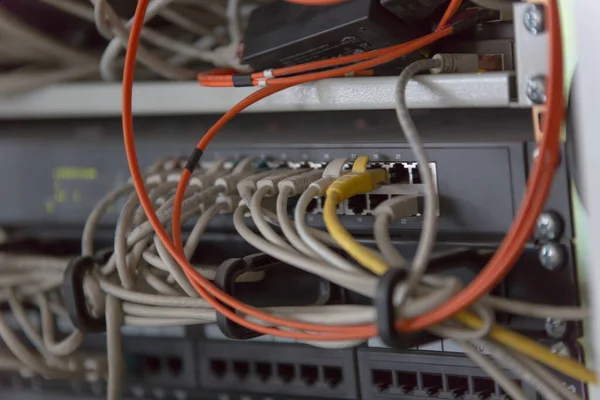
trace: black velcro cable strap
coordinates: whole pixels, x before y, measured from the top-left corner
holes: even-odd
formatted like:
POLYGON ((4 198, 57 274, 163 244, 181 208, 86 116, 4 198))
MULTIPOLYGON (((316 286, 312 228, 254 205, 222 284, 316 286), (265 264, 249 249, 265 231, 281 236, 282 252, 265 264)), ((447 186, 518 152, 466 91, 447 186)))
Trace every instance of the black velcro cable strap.
POLYGON ((252 87, 253 85, 252 78, 250 74, 233 74, 232 77, 233 86, 236 87, 252 87))
POLYGON ((83 282, 86 275, 91 272, 96 266, 93 258, 85 256, 79 256, 71 261, 67 267, 64 274, 62 291, 65 299, 65 304, 70 318, 73 325, 83 333, 97 333, 106 332, 106 321, 104 316, 97 317, 90 314, 87 304, 83 286, 83 282))
POLYGON ((185 169, 189 170, 191 174, 192 173, 193 173, 195 169, 198 165, 203 154, 202 150, 198 148, 195 148, 189 158, 186 164, 185 169))
MULTIPOLYGON (((217 270, 215 278, 215 285, 223 291, 231 296, 235 297, 235 282, 238 276, 246 272, 257 271, 262 270, 281 263, 280 261, 262 252, 242 258, 228 260, 221 264, 217 270)), ((228 319, 222 313, 217 313, 217 324, 222 333, 230 339, 245 340, 261 336, 262 334, 246 328, 228 319)), ((233 308, 227 306, 230 310, 235 311, 233 308)))
POLYGON ((393 300, 394 292, 397 285, 407 278, 407 271, 399 268, 390 268, 380 279, 377 287, 374 302, 377 318, 377 327, 381 340, 388 346, 395 349, 402 348, 404 342, 395 328, 396 315, 393 300))

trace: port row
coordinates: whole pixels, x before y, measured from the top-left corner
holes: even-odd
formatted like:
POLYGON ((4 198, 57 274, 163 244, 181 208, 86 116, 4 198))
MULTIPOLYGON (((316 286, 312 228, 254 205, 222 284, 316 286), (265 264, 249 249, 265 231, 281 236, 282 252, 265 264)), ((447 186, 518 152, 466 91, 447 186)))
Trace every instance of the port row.
POLYGON ((164 374, 174 377, 178 377, 183 373, 184 363, 180 357, 176 356, 163 356, 149 355, 131 354, 126 357, 127 369, 134 376, 158 376, 164 374))
POLYGON ((265 383, 277 383, 284 384, 301 383, 307 386, 323 385, 333 389, 340 385, 343 381, 343 371, 341 367, 337 366, 327 366, 304 364, 280 363, 274 363, 266 361, 257 361, 249 362, 241 360, 235 360, 229 361, 222 359, 209 359, 210 367, 210 371, 214 378, 221 380, 222 379, 233 378, 238 381, 244 381, 253 380, 265 383))
MULTIPOLYGON (((448 374, 425 373, 409 371, 401 371, 381 369, 373 369, 371 372, 371 378, 372 392, 389 395, 405 395, 409 394, 431 396, 437 396, 443 393, 445 398, 454 398, 458 399, 467 394, 476 395, 478 399, 491 399, 497 396, 504 395, 501 389, 492 379, 485 377, 452 375, 448 374)), ((521 382, 516 383, 521 387, 521 382)))
MULTIPOLYGON (((376 208, 381 204, 391 198, 401 196, 398 194, 363 194, 354 196, 338 205, 337 212, 340 215, 354 215, 358 216, 363 215, 373 215, 376 208)), ((307 208, 307 214, 322 214, 323 210, 324 198, 314 198, 309 204, 307 208)), ((415 214, 407 217, 417 217, 421 215, 421 213, 417 213, 415 214)))

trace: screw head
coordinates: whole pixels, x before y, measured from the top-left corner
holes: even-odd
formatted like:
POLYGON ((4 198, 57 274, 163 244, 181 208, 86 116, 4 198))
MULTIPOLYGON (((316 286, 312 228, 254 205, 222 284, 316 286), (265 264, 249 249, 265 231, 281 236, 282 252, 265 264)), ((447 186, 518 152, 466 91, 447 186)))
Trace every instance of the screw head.
POLYGON ((537 4, 530 4, 525 11, 524 16, 524 24, 527 30, 531 33, 535 35, 540 33, 545 30, 545 21, 544 6, 537 4))
POLYGON ((527 83, 526 90, 526 94, 528 98, 532 103, 537 104, 542 104, 546 103, 547 99, 546 90, 546 77, 541 75, 530 78, 527 83))
POLYGON ((131 392, 133 395, 134 396, 138 398, 143 398, 145 394, 145 390, 143 387, 139 386, 134 386, 131 388, 131 392))
POLYGON ((571 352, 567 345, 566 344, 562 342, 557 342, 559 343, 556 343, 550 347, 550 351, 554 354, 556 354, 562 357, 571 357, 571 352))
POLYGON ((536 225, 536 237, 540 239, 551 240, 555 240, 559 239, 563 232, 563 225, 562 220, 558 214, 554 212, 543 212, 538 218, 536 225))
POLYGON ((187 393, 185 391, 181 390, 177 390, 173 392, 174 397, 178 400, 186 400, 188 397, 187 393))
POLYGON ((550 338, 557 339, 561 339, 565 336, 567 329, 567 324, 565 321, 557 319, 548 318, 545 322, 545 329, 546 333, 550 338))
POLYGON ((541 264, 544 268, 550 271, 553 271, 563 266, 565 259, 565 253, 563 248, 559 244, 553 243, 547 243, 542 245, 539 252, 538 257, 541 264))

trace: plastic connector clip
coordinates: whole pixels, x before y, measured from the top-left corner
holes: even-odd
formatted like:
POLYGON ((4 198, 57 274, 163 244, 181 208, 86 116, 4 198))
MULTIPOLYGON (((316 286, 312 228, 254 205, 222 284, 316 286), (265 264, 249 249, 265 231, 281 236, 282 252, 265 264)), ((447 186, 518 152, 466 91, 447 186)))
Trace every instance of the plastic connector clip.
POLYGON ((384 169, 374 169, 359 173, 355 172, 339 177, 328 189, 327 192, 327 196, 335 195, 338 202, 343 201, 355 195, 360 194, 367 193, 377 188, 388 181, 388 172, 384 169))
POLYGON ((86 275, 96 267, 96 263, 92 257, 80 256, 71 261, 67 267, 64 273, 62 292, 65 299, 65 304, 70 318, 73 325, 83 333, 99 333, 106 332, 106 319, 102 316, 98 317, 91 315, 88 308, 83 283, 86 275))
MULTIPOLYGON (((219 266, 215 279, 215 284, 226 293, 235 297, 235 286, 236 278, 240 275, 247 272, 258 272, 282 262, 263 253, 259 253, 239 259, 231 259, 226 261, 219 266)), ((223 314, 217 313, 217 324, 224 335, 231 339, 246 340, 263 335, 241 326, 226 318, 223 314)), ((233 312, 235 309, 230 308, 233 312)))

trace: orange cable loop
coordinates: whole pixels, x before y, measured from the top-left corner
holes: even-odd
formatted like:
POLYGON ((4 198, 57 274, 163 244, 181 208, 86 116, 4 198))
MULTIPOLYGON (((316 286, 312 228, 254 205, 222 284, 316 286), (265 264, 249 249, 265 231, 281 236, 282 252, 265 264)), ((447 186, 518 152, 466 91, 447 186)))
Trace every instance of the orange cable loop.
MULTIPOLYGON (((236 323, 259 333, 302 340, 351 340, 364 339, 377 335, 375 324, 351 326, 333 326, 305 323, 276 317, 241 302, 223 292, 199 274, 184 256, 181 238, 181 203, 191 174, 187 169, 183 172, 176 194, 172 221, 173 242, 158 218, 145 188, 136 153, 132 113, 132 91, 137 50, 146 10, 149 0, 139 0, 137 6, 127 49, 123 79, 123 131, 128 163, 136 191, 146 214, 156 233, 169 252, 180 265, 193 286, 204 299, 217 311, 236 323), (272 324, 302 331, 286 331, 248 321, 224 305, 232 307, 245 314, 272 324)), ((470 285, 438 309, 398 324, 398 329, 404 331, 420 330, 449 318, 475 302, 495 286, 508 273, 519 256, 533 229, 534 224, 547 196, 559 157, 559 143, 561 123, 564 115, 563 82, 563 73, 559 19, 556 0, 550 0, 548 7, 550 50, 550 66, 548 78, 548 112, 544 122, 544 136, 540 144, 540 152, 528 182, 526 196, 511 228, 494 257, 470 285)), ((293 81, 261 89, 251 94, 226 113, 204 136, 196 147, 204 151, 212 139, 225 124, 244 109, 266 97, 297 84, 293 81)), ((429 35, 429 39, 443 37, 448 27, 429 35)), ((396 51, 391 51, 378 58, 390 57, 396 51)), ((338 70, 324 71, 339 74, 338 70)))

